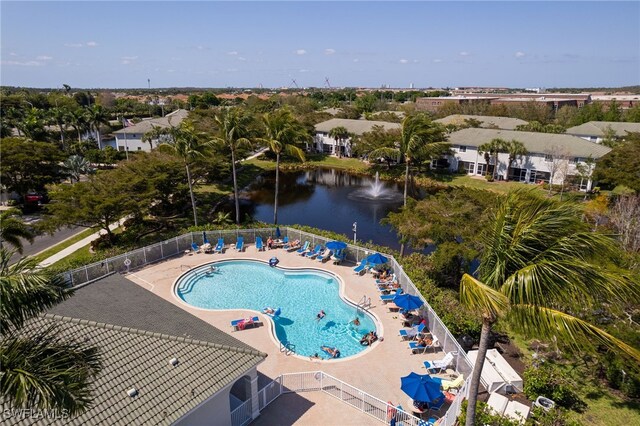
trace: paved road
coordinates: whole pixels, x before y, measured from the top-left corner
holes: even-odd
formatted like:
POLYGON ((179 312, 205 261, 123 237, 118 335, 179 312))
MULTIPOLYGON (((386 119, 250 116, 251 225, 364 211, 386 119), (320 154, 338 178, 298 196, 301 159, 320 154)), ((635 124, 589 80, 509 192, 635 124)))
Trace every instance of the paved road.
POLYGON ((31 244, 27 241, 23 241, 23 254, 21 255, 17 253, 11 258, 10 263, 14 263, 24 256, 35 254, 47 249, 56 244, 86 229, 81 227, 74 227, 72 228, 62 228, 53 235, 46 234, 35 238, 33 244, 31 244))

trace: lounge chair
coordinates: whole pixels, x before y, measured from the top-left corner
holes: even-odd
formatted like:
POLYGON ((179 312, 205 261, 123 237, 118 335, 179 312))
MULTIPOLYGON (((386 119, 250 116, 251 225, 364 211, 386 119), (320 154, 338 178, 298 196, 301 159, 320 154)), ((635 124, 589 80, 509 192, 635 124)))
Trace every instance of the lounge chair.
POLYGON ((200 252, 200 248, 196 243, 192 243, 191 246, 192 253, 196 253, 200 252))
POLYGON ((426 350, 429 349, 434 348, 438 345, 438 341, 436 337, 434 336, 432 340, 432 344, 423 346, 424 345, 419 345, 417 341, 413 341, 409 342, 409 348, 411 349, 412 353, 426 353, 426 350))
POLYGON ((257 316, 253 316, 255 317, 244 318, 231 321, 231 327, 235 330, 233 331, 243 330, 248 327, 252 327, 256 325, 259 321, 259 317, 257 316))
POLYGON ((244 247, 244 240, 242 236, 238 236, 238 238, 235 247, 234 247, 236 251, 240 252, 243 251, 244 247))
POLYGON ((358 274, 359 276, 364 270, 365 274, 366 272, 370 267, 365 259, 363 259, 358 266, 357 266, 353 269, 354 273, 358 274))
POLYGON ((445 390, 458 389, 463 385, 464 381, 464 376, 461 374, 453 380, 443 380, 442 383, 442 389, 445 390))
POLYGON ((412 327, 408 329, 401 329, 399 332, 400 336, 405 340, 409 340, 414 339, 420 334, 423 332, 425 328, 425 324, 419 324, 416 326, 412 327))
POLYGON ((454 355, 452 352, 448 352, 443 358, 439 360, 429 361, 424 361, 424 365, 430 374, 434 374, 442 372, 446 370, 452 363, 454 359, 454 355))
POLYGON ((258 237, 257 235, 255 245, 257 251, 263 251, 264 249, 264 247, 262 239, 259 235, 258 237))
POLYGON ((314 258, 319 255, 320 252, 322 248, 321 244, 317 244, 312 251, 307 252, 305 255, 305 257, 313 259, 314 258))
POLYGON ((346 256, 346 252, 345 249, 339 249, 341 250, 337 250, 331 257, 332 261, 333 259, 333 264, 339 264, 344 260, 346 256))
POLYGON ((213 251, 215 252, 213 253, 222 253, 224 249, 224 238, 220 237, 222 238, 219 238, 217 243, 213 251))
POLYGON ((446 401, 444 395, 429 403, 428 406, 430 411, 439 411, 442 407, 446 401))
POLYGON ((316 260, 320 262, 324 262, 328 260, 331 256, 332 255, 332 251, 329 249, 325 249, 323 252, 316 257, 316 260))
POLYGON ((305 241, 305 242, 302 247, 300 247, 297 251, 296 249, 296 253, 301 254, 299 255, 304 256, 309 250, 310 241, 305 241))
POLYGON ((402 294, 403 291, 402 288, 398 288, 395 292, 389 294, 385 294, 380 296, 380 299, 383 303, 392 302, 396 296, 402 294))

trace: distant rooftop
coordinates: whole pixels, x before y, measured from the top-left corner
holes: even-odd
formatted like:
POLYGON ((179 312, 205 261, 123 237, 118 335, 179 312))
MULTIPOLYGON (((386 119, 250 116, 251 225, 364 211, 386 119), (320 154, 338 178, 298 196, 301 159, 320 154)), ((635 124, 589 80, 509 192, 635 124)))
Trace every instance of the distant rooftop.
POLYGON ((143 134, 150 131, 155 127, 166 128, 178 126, 188 115, 189 111, 183 109, 179 109, 170 113, 163 117, 144 120, 131 126, 113 132, 114 135, 135 134, 143 134))
POLYGON ((605 136, 605 131, 610 127, 615 133, 617 137, 626 137, 628 132, 640 132, 640 123, 618 122, 595 121, 591 121, 580 125, 572 127, 566 130, 567 134, 586 136, 592 136, 601 137, 605 136))
POLYGON ((345 127, 348 132, 358 135, 361 135, 372 130, 374 126, 380 126, 387 130, 392 129, 400 129, 401 125, 398 123, 394 123, 381 121, 361 120, 343 119, 336 118, 316 124, 314 129, 318 132, 322 132, 329 133, 333 128, 340 127, 345 127))
POLYGON ((528 122, 517 118, 504 117, 486 116, 472 115, 454 114, 434 121, 445 125, 449 124, 460 125, 466 125, 465 120, 475 119, 483 123, 479 127, 486 128, 496 127, 500 129, 510 130, 514 130, 516 126, 529 124, 528 122))

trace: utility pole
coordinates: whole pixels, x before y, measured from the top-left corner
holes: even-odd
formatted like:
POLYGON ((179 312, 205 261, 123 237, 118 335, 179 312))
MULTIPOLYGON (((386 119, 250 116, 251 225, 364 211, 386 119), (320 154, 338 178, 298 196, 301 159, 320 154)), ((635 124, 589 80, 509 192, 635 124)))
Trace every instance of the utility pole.
POLYGON ((354 234, 354 244, 356 244, 357 236, 357 222, 354 222, 353 225, 352 229, 354 234))

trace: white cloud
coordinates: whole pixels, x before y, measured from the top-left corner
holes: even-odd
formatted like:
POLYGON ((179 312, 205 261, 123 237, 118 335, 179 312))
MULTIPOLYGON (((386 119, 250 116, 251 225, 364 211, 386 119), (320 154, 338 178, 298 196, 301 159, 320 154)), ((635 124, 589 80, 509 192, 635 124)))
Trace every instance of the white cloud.
POLYGON ((299 49, 295 51, 295 54, 298 55, 304 55, 308 52, 304 49, 299 49))
POLYGON ((230 72, 236 72, 239 70, 236 68, 229 68, 225 71, 230 72))
POLYGON ((441 59, 434 59, 433 62, 436 63, 441 63, 444 61, 441 59))
POLYGON ((358 58, 354 58, 356 59, 352 59, 354 60, 352 61, 356 63, 360 61, 359 60, 358 58))
POLYGON ((238 52, 236 51, 229 51, 228 53, 227 51, 227 55, 236 56, 238 55, 238 52))
POLYGON ((11 56, 15 56, 13 57, 18 56, 15 52, 10 52, 9 55, 11 56))
POLYGON ((299 72, 302 73, 306 73, 310 71, 311 70, 305 69, 300 69, 299 72))
POLYGON ((461 56, 469 56, 470 54, 470 53, 466 51, 463 51, 458 54, 461 56))
POLYGON ((121 64, 125 65, 130 64, 138 58, 138 56, 125 56, 120 58, 122 59, 121 64))
POLYGON ((24 62, 16 61, 1 61, 0 63, 4 65, 26 66, 40 66, 44 65, 40 62, 36 61, 28 61, 24 62))
POLYGON ((98 43, 94 41, 90 41, 86 43, 86 46, 89 47, 95 47, 99 44, 98 43))
POLYGON ((519 51, 515 53, 515 57, 517 58, 521 58, 525 56, 525 53, 520 51, 519 51))
POLYGON ((398 61, 402 64, 407 64, 409 61, 406 59, 401 59, 398 61))
POLYGON ((336 53, 336 50, 331 48, 328 48, 324 50, 324 54, 327 55, 332 55, 336 53))
POLYGON ((81 43, 65 43, 64 46, 67 47, 75 48, 79 48, 83 47, 83 44, 81 43))
POLYGON ((414 63, 419 63, 419 60, 414 59, 413 62, 414 63))
POLYGON ((53 58, 54 57, 43 55, 41 55, 36 57, 36 60, 41 60, 45 61, 48 60, 52 60, 53 58))
POLYGON ((246 61, 248 60, 244 57, 238 57, 237 59, 240 61, 246 61))
POLYGON ((173 69, 169 69, 168 68, 167 73, 173 73, 176 71, 173 69))

